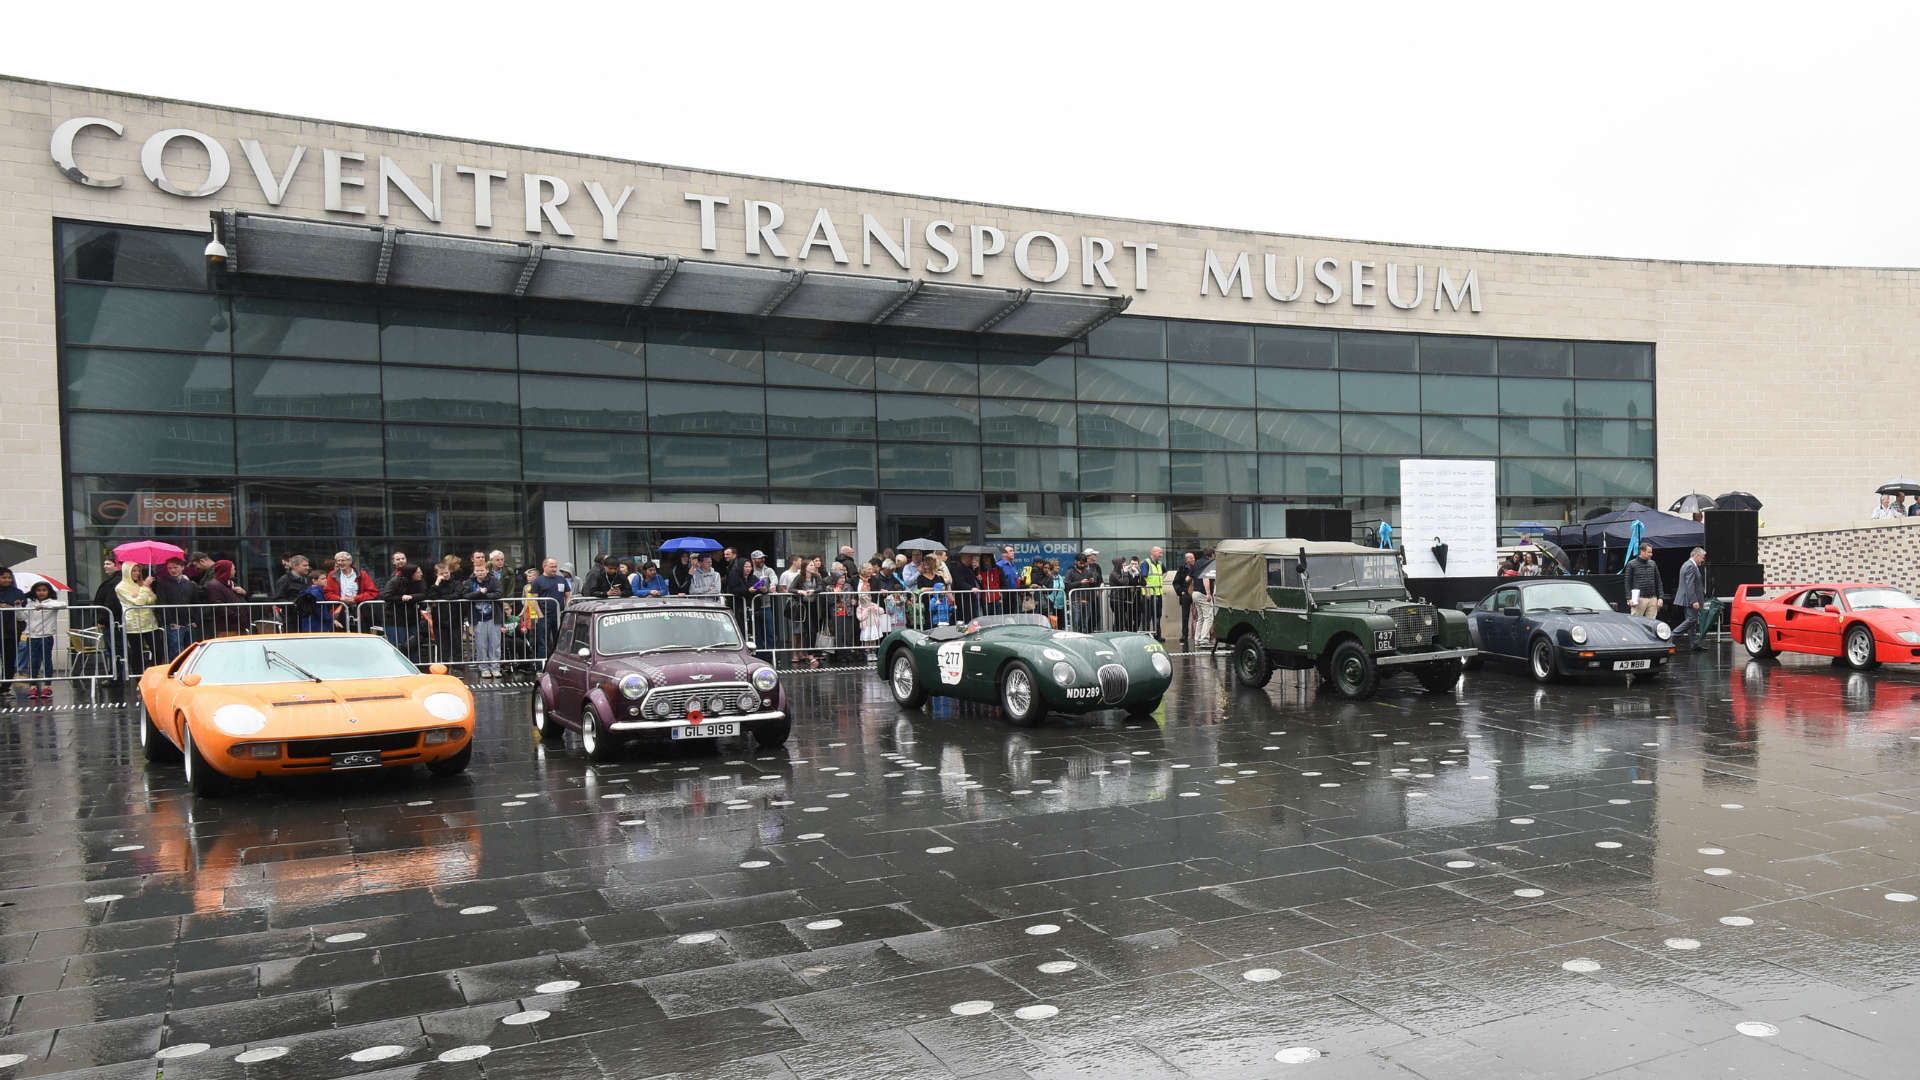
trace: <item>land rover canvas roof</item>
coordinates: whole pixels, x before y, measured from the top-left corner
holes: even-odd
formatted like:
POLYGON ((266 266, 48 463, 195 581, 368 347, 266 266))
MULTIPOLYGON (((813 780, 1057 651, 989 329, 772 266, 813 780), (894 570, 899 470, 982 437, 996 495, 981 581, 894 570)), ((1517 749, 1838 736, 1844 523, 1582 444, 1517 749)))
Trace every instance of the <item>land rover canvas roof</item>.
POLYGON ((1311 541, 1287 538, 1262 538, 1257 539, 1225 540, 1216 545, 1216 597, 1222 606, 1246 610, 1259 610, 1268 606, 1266 560, 1271 557, 1297 557, 1303 550, 1307 556, 1332 555, 1394 556, 1391 550, 1338 541, 1311 541))

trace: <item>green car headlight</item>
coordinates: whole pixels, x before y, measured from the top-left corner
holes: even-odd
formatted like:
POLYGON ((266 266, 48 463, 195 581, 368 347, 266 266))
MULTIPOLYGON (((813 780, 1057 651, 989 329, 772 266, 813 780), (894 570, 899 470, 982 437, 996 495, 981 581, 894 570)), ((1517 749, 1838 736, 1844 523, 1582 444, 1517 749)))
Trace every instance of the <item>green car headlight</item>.
POLYGON ((1151 664, 1156 673, 1162 677, 1171 676, 1172 666, 1170 660, 1164 652, 1157 651, 1151 654, 1151 664))
POLYGON ((1076 672, 1070 663, 1060 662, 1053 666, 1052 673, 1054 681, 1063 686, 1072 686, 1076 680, 1076 672))

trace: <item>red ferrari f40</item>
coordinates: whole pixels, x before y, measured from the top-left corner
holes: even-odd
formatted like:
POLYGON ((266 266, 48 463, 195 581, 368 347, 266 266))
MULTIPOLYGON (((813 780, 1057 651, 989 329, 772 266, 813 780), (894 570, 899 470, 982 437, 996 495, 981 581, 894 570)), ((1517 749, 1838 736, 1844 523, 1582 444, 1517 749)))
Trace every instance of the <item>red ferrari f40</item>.
POLYGON ((1749 654, 1761 659, 1779 652, 1795 652, 1841 658, 1855 670, 1868 670, 1883 662, 1920 664, 1920 602, 1900 589, 1880 584, 1819 583, 1782 585, 1744 585, 1739 588, 1732 607, 1730 622, 1749 654))

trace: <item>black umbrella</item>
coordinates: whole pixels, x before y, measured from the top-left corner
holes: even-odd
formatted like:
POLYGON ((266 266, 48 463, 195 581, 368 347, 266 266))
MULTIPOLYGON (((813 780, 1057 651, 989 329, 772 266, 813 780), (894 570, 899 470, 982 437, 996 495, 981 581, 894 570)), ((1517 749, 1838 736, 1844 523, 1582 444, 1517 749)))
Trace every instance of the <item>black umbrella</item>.
MULTIPOLYGON (((1715 499, 1715 508, 1723 510, 1759 511, 1763 505, 1759 499, 1750 493, 1742 491, 1732 491, 1721 495, 1715 499)), ((1920 486, 1916 486, 1914 490, 1920 493, 1920 486)))
POLYGON ((1887 482, 1876 489, 1876 494, 1889 495, 1920 495, 1920 483, 1908 478, 1902 477, 1887 482))
POLYGON ((1535 539, 1532 544, 1559 565, 1561 572, 1566 573, 1571 572, 1571 564, 1564 549, 1554 542, 1539 539, 1535 539))
POLYGON ((1699 493, 1691 493, 1674 502, 1669 508, 1669 512, 1683 514, 1690 514, 1702 511, 1719 508, 1717 504, 1713 498, 1699 493))
POLYGON ((896 551, 936 551, 943 552, 947 550, 946 545, 931 539, 920 538, 903 541, 895 545, 896 551))
POLYGON ((1449 550, 1449 545, 1436 537, 1435 542, 1430 549, 1437 564, 1443 572, 1446 570, 1449 550))

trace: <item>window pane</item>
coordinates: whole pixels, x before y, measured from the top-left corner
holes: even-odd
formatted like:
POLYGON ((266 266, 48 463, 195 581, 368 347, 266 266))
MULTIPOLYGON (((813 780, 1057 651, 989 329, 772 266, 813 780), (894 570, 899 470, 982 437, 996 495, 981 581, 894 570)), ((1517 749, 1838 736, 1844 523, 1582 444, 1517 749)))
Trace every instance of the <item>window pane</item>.
POLYGON ((1503 339, 1498 342, 1499 374, 1511 376, 1566 376, 1572 373, 1572 346, 1568 342, 1503 339))
POLYGON ((1244 407, 1255 400, 1256 374, 1283 376, 1291 373, 1282 371, 1260 372, 1248 367, 1233 367, 1211 364, 1185 364, 1169 368, 1169 397, 1173 404, 1212 405, 1244 407))
POLYGON ((262 476, 363 478, 377 482, 382 476, 383 462, 382 428, 377 424, 327 423, 288 420, 237 420, 238 471, 243 475, 262 476))
POLYGON ((276 355, 367 360, 379 360, 380 340, 376 311, 370 306, 339 305, 252 297, 236 297, 233 303, 234 331, 233 347, 236 352, 276 355))
POLYGON ((388 425, 385 429, 387 473, 388 478, 514 481, 520 478, 520 433, 512 428, 490 427, 446 427, 426 425, 388 425))
POLYGON ((1343 484, 1343 495, 1397 495, 1400 490, 1400 473, 1399 460, 1395 458, 1363 457, 1348 456, 1342 459, 1344 479, 1343 484))
POLYGON ((1172 456, 1170 491, 1200 494, 1249 495, 1258 493, 1260 483, 1258 455, 1243 453, 1176 453, 1172 456))
POLYGON ((1061 355, 1036 356, 1004 353, 982 353, 979 372, 981 395, 990 397, 1071 400, 1075 394, 1074 357, 1061 355))
POLYGON ((642 328, 528 318, 521 321, 519 333, 519 363, 522 370, 549 371, 582 375, 615 375, 643 377, 646 373, 642 328))
MULTIPOLYGON (((656 432, 759 435, 764 433, 765 424, 763 391, 758 387, 743 387, 654 382, 649 385, 648 404, 651 428, 656 432)), ((656 454, 660 444, 654 444, 656 454)))
POLYGON ((1169 455, 1165 452, 1147 451, 1143 452, 1082 450, 1079 457, 1080 480, 1083 490, 1094 492, 1166 492, 1170 486, 1169 455))
POLYGON ((1424 335, 1419 338, 1420 368, 1423 372, 1450 374, 1494 374, 1496 370, 1496 347, 1494 339, 1424 335))
POLYGON ((227 307, 223 298, 205 294, 164 292, 142 289, 122 289, 71 285, 65 289, 61 317, 61 340, 71 344, 125 345, 145 348, 226 351, 229 346, 227 307))
POLYGON ((768 445, 773 486, 806 490, 828 488, 874 488, 876 475, 876 452, 871 442, 826 443, 814 441, 770 441, 768 445))
POLYGON ((71 473, 201 474, 230 475, 234 472, 233 424, 230 419, 181 416, 144 416, 74 412, 67 417, 71 473))
POLYGON ((1286 327, 1255 327, 1255 364, 1268 366, 1315 369, 1331 369, 1335 366, 1334 332, 1286 327))
POLYGON ((1145 536, 1162 537, 1169 535, 1168 510, 1165 500, 1098 497, 1083 498, 1080 504, 1081 531, 1086 540, 1091 541, 1145 536))
POLYGON ((957 490, 979 490, 980 458, 978 448, 971 446, 926 446, 911 444, 883 443, 879 445, 879 487, 885 489, 922 488, 946 491, 957 490))
POLYGON ((1574 462, 1569 459, 1529 459, 1507 458, 1500 461, 1500 495, 1515 497, 1542 497, 1569 496, 1573 495, 1574 462))
POLYGON ((980 431, 977 399, 969 398, 879 394, 880 437, 945 443, 979 441, 980 431))
POLYGON ((1346 452, 1381 454, 1418 454, 1420 446, 1420 417, 1411 415, 1400 416, 1364 414, 1348 414, 1342 417, 1341 449, 1346 452))
POLYGON ((579 428, 600 428, 639 431, 647 427, 647 384, 639 378, 622 379, 572 378, 549 374, 524 374, 518 377, 522 422, 528 425, 579 428))
POLYGON ((425 364, 465 368, 513 369, 516 362, 516 345, 513 321, 511 316, 413 310, 385 310, 381 334, 381 358, 388 362, 425 364))
POLYGON ((1620 381, 1583 381, 1575 384, 1577 413, 1584 416, 1611 416, 1633 418, 1653 418, 1653 388, 1651 383, 1620 381))
POLYGON ((525 481, 643 484, 648 482, 648 451, 646 438, 642 435, 622 433, 529 430, 522 433, 525 457, 523 471, 525 481))
POLYGON ((764 359, 759 338, 751 335, 729 335, 696 331, 655 328, 648 335, 648 372, 651 377, 757 383, 763 381, 764 359))
POLYGON ((235 411, 244 414, 261 414, 277 416, 379 420, 382 415, 381 369, 372 365, 315 361, 240 357, 234 360, 235 411))
POLYGON ((1490 417, 1465 417, 1429 415, 1422 418, 1424 454, 1444 456, 1467 455, 1495 455, 1499 453, 1499 421, 1490 417))
POLYGON ((982 440, 990 444, 1072 445, 1076 439, 1075 406, 1071 401, 1038 400, 1034 401, 982 399, 982 440))
POLYGON ((1608 343, 1591 343, 1583 342, 1574 344, 1574 374, 1584 378, 1649 379, 1653 377, 1653 346, 1642 344, 1608 343))
POLYGON ((1121 316, 1107 321, 1088 334, 1088 351, 1093 355, 1111 357, 1157 359, 1166 357, 1165 322, 1159 319, 1121 316))
POLYGON ((766 351, 766 382, 813 387, 842 387, 868 389, 874 386, 875 366, 871 354, 863 348, 851 351, 837 351, 817 343, 788 342, 768 344, 766 351))
POLYGON ((1344 370, 1357 371, 1410 372, 1416 369, 1416 337, 1411 335, 1368 332, 1341 332, 1338 336, 1339 367, 1344 370))
POLYGON ((1498 382, 1495 378, 1452 375, 1422 375, 1421 380, 1422 407, 1425 414, 1494 414, 1498 408, 1498 382))
POLYGON ((518 422, 518 387, 515 375, 504 373, 456 372, 440 370, 388 366, 383 368, 383 389, 386 402, 386 415, 389 420, 431 420, 512 425, 518 422))
POLYGON ((1573 383, 1569 380, 1500 378, 1500 414, 1505 415, 1570 416, 1574 414, 1573 383))
POLYGON ((1167 365, 1157 361, 1114 360, 1082 357, 1078 362, 1078 398, 1084 401, 1102 401, 1159 404, 1167 401, 1167 365))
POLYGON ((874 396, 866 392, 779 388, 766 391, 768 434, 870 440, 875 434, 874 396))
POLYGON ((1294 497, 1339 496, 1342 485, 1341 458, 1334 456, 1261 454, 1261 469, 1262 494, 1294 497))
POLYGON ((1578 473, 1579 493, 1583 500, 1598 497, 1608 499, 1632 498, 1649 500, 1654 490, 1654 462, 1645 460, 1618 460, 1614 461, 1583 461, 1579 463, 1578 473))
POLYGON ((973 350, 932 347, 889 347, 882 347, 875 361, 877 388, 883 390, 904 390, 948 394, 973 394, 979 390, 979 370, 973 350))
POLYGON ((200 289, 206 288, 205 232, 186 233, 78 224, 62 224, 59 231, 61 268, 68 279, 138 285, 200 289))
POLYGON ((1419 412, 1419 376, 1411 375, 1344 372, 1340 376, 1341 408, 1349 410, 1379 412, 1419 412))
POLYGON ((654 435, 650 440, 653 482, 689 486, 741 487, 765 488, 767 482, 766 443, 759 439, 687 437, 654 435))
POLYGON ((72 349, 64 353, 65 405, 70 408, 157 411, 228 412, 232 403, 228 361, 222 356, 72 349))
POLYGON ((1201 362, 1244 365, 1250 362, 1252 326, 1238 324, 1173 320, 1167 323, 1167 354, 1170 359, 1201 362))
POLYGON ((1510 456, 1571 455, 1573 451, 1573 421, 1565 419, 1522 419, 1504 418, 1500 421, 1502 453, 1510 456))
POLYGON ((1243 409, 1217 409, 1175 408, 1170 410, 1170 445, 1176 448, 1207 450, 1254 450, 1256 445, 1255 412, 1243 409))
POLYGON ((1167 409, 1163 407, 1115 405, 1082 405, 1079 409, 1079 438, 1083 445, 1120 447, 1163 448, 1168 444, 1167 409))
POLYGON ((1653 422, 1637 420, 1602 420, 1582 419, 1577 421, 1577 451, 1580 456, 1647 457, 1655 453, 1653 422))
POLYGON ((982 448, 982 486, 991 490, 1035 489, 1050 492, 1075 491, 1080 485, 1075 452, 1067 449, 1046 449, 987 445, 982 448))
POLYGON ((1304 452, 1325 452, 1338 451, 1340 444, 1339 416, 1331 413, 1280 413, 1263 411, 1258 414, 1259 448, 1265 450, 1304 452))
POLYGON ((1055 495, 1027 494, 996 494, 987 496, 985 504, 986 531, 988 536, 1000 539, 1055 539, 1076 536, 1078 531, 1074 500, 1055 495))
POLYGON ((1257 402, 1263 408, 1319 410, 1333 410, 1339 408, 1339 375, 1331 371, 1322 372, 1285 369, 1261 369, 1257 371, 1257 402))
MULTIPOLYGON (((1170 500, 1170 538, 1177 544, 1189 541, 1244 536, 1250 521, 1249 507, 1244 503, 1233 502, 1222 496, 1211 495, 1203 497, 1186 496, 1170 500)), ((1148 546, 1140 541, 1115 547, 1131 554, 1148 546)))

